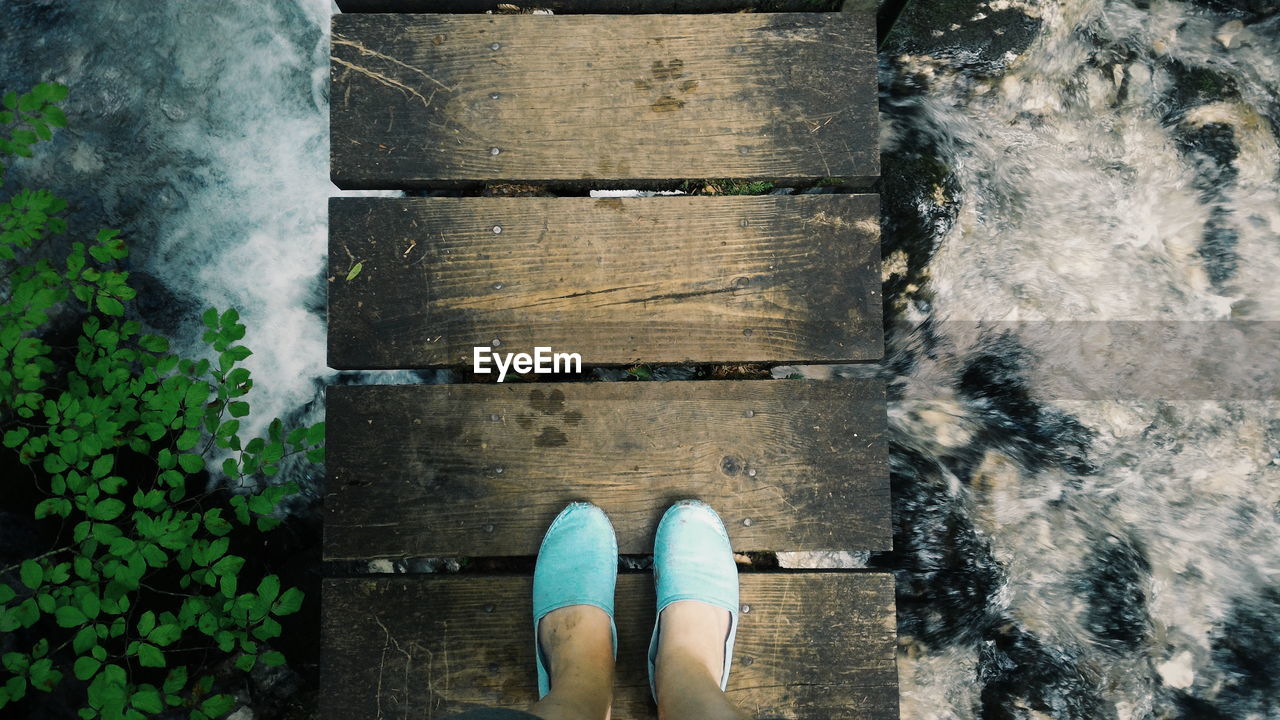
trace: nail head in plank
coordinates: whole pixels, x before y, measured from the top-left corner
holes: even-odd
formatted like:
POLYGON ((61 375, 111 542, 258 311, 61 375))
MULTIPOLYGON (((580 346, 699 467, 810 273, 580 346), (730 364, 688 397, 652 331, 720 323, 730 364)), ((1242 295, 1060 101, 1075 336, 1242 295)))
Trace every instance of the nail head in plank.
POLYGON ((532 182, 643 181, 709 177, 815 180, 833 176, 861 180, 879 175, 874 19, 866 13, 736 13, 719 15, 432 15, 358 14, 333 17, 331 69, 331 129, 332 179, 342 188, 409 188, 503 180, 532 182))
POLYGON ((878 380, 761 380, 737 381, 549 383, 330 387, 327 398, 327 479, 324 551, 326 560, 458 556, 533 556, 550 521, 569 501, 590 500, 610 514, 622 554, 651 553, 653 530, 663 511, 678 499, 701 498, 720 511, 737 551, 892 549, 883 383, 878 380))
POLYGON ((343 369, 410 368, 471 365, 473 348, 499 338, 503 351, 532 352, 536 345, 581 354, 583 364, 738 362, 800 363, 872 360, 883 355, 878 195, 801 195, 797 196, 611 198, 333 198, 330 206, 329 365, 343 369), (348 280, 356 261, 362 272, 348 280))
MULTIPOLYGON (((484 705, 527 710, 536 698, 533 664, 531 579, 526 576, 422 576, 325 580, 323 588, 320 720, 373 720, 380 717, 441 717, 484 705)), ((728 690, 728 697, 752 717, 896 719, 898 710, 893 579, 887 574, 741 574, 741 599, 752 611, 741 614, 728 690)), ((619 645, 612 716, 618 720, 654 718, 644 661, 654 618, 654 598, 650 574, 622 574, 618 579, 616 618, 619 645)))

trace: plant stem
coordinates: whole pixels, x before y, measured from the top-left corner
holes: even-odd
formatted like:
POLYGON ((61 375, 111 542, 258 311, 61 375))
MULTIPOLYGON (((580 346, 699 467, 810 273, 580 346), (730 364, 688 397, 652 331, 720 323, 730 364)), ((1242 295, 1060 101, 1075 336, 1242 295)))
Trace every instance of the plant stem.
POLYGON ((20 568, 22 564, 28 560, 39 560, 64 551, 71 550, 75 545, 70 545, 53 549, 35 557, 27 558, 16 564, 4 568, 0 568, 0 573, 6 573, 20 568))

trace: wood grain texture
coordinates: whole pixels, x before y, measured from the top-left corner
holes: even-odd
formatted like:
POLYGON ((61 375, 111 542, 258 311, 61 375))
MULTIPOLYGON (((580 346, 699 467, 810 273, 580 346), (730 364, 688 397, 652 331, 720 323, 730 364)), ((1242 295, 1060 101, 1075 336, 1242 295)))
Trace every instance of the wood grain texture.
POLYGON ((536 345, 581 354, 583 364, 865 361, 882 356, 878 195, 805 195, 799 196, 614 198, 333 198, 330 209, 329 365, 342 369, 409 368, 472 364, 473 347, 500 341, 499 351, 531 353, 536 345), (358 261, 361 273, 346 279, 358 261))
MULTIPOLYGON (((527 710, 535 698, 531 612, 531 580, 527 577, 422 577, 325 580, 324 584, 320 720, 364 720, 437 718, 483 705, 527 710)), ((741 615, 727 695, 753 717, 820 719, 896 720, 898 714, 893 579, 887 574, 741 574, 741 601, 751 609, 741 615)), ((619 576, 616 611, 619 646, 613 712, 615 720, 651 719, 656 715, 649 693, 644 658, 653 624, 653 588, 649 574, 626 574, 619 576)))
POLYGON ((714 13, 753 10, 769 12, 810 12, 833 11, 839 8, 840 0, 537 0, 506 3, 502 0, 337 0, 338 8, 345 13, 375 12, 414 13, 481 13, 498 11, 501 4, 515 5, 524 9, 535 9, 551 10, 556 14, 671 13, 714 13))
POLYGON ((324 551, 327 560, 409 557, 535 555, 547 525, 568 502, 588 499, 611 515, 622 554, 651 553, 652 534, 663 511, 676 500, 693 497, 708 502, 722 515, 736 550, 891 550, 891 532, 883 382, 876 380, 727 381, 363 386, 329 387, 327 399, 327 470, 324 551))
POLYGON ((713 14, 709 15, 427 15, 371 14, 338 15, 333 18, 331 69, 332 179, 342 188, 407 188, 478 183, 491 180, 530 182, 614 181, 637 182, 709 177, 814 180, 830 176, 865 179, 879 175, 874 19, 866 13, 713 14))

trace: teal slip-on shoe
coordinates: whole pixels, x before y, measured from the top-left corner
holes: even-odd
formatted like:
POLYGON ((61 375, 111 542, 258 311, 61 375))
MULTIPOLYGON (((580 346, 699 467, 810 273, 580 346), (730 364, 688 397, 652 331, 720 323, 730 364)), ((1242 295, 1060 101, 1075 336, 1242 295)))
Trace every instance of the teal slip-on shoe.
POLYGON ((657 531, 654 550, 654 574, 657 598, 657 616, 648 655, 648 667, 651 692, 657 701, 655 663, 657 656, 661 613, 670 603, 688 600, 698 601, 729 610, 730 624, 725 644, 724 663, 720 686, 723 691, 727 686, 735 637, 738 624, 739 590, 737 570, 727 532, 717 513, 708 504, 695 500, 684 500, 675 504, 664 514, 657 531))
POLYGON ((617 652, 617 632, 614 620, 614 599, 618 561, 617 543, 613 528, 608 518, 600 508, 585 502, 575 502, 566 507, 551 524, 544 537, 537 559, 533 584, 533 607, 535 651, 539 698, 545 697, 550 690, 547 661, 538 637, 538 629, 541 619, 554 610, 574 605, 591 605, 604 610, 610 619, 614 656, 617 652))

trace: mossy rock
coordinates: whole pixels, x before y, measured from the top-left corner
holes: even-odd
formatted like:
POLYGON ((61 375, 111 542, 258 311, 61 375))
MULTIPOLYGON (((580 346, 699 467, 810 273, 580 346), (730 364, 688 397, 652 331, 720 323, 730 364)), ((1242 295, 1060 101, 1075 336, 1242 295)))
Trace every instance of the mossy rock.
POLYGON ((1235 100, 1239 98, 1239 92, 1234 80, 1228 76, 1208 67, 1188 65, 1173 59, 1165 67, 1173 81, 1172 85, 1167 95, 1169 109, 1165 116, 1166 123, 1176 121, 1188 110, 1197 106, 1210 103, 1235 100))
POLYGON ((958 178, 948 165, 932 152, 926 150, 922 152, 893 152, 882 155, 882 170, 883 184, 882 203, 883 255, 887 255, 900 250, 906 254, 908 261, 908 273, 904 280, 917 283, 937 247, 939 239, 949 231, 956 219, 959 208, 958 197, 960 190, 958 178))
POLYGON ((1222 15, 1249 20, 1257 20, 1268 14, 1280 11, 1280 0, 1191 0, 1191 4, 1222 15))
POLYGON ((908 0, 885 40, 881 50, 893 55, 923 55, 947 61, 961 68, 981 72, 996 72, 1006 65, 1009 57, 1018 55, 1025 50, 1036 36, 1041 24, 1040 19, 1031 17, 1015 7, 993 11, 987 2, 980 0, 908 0))

